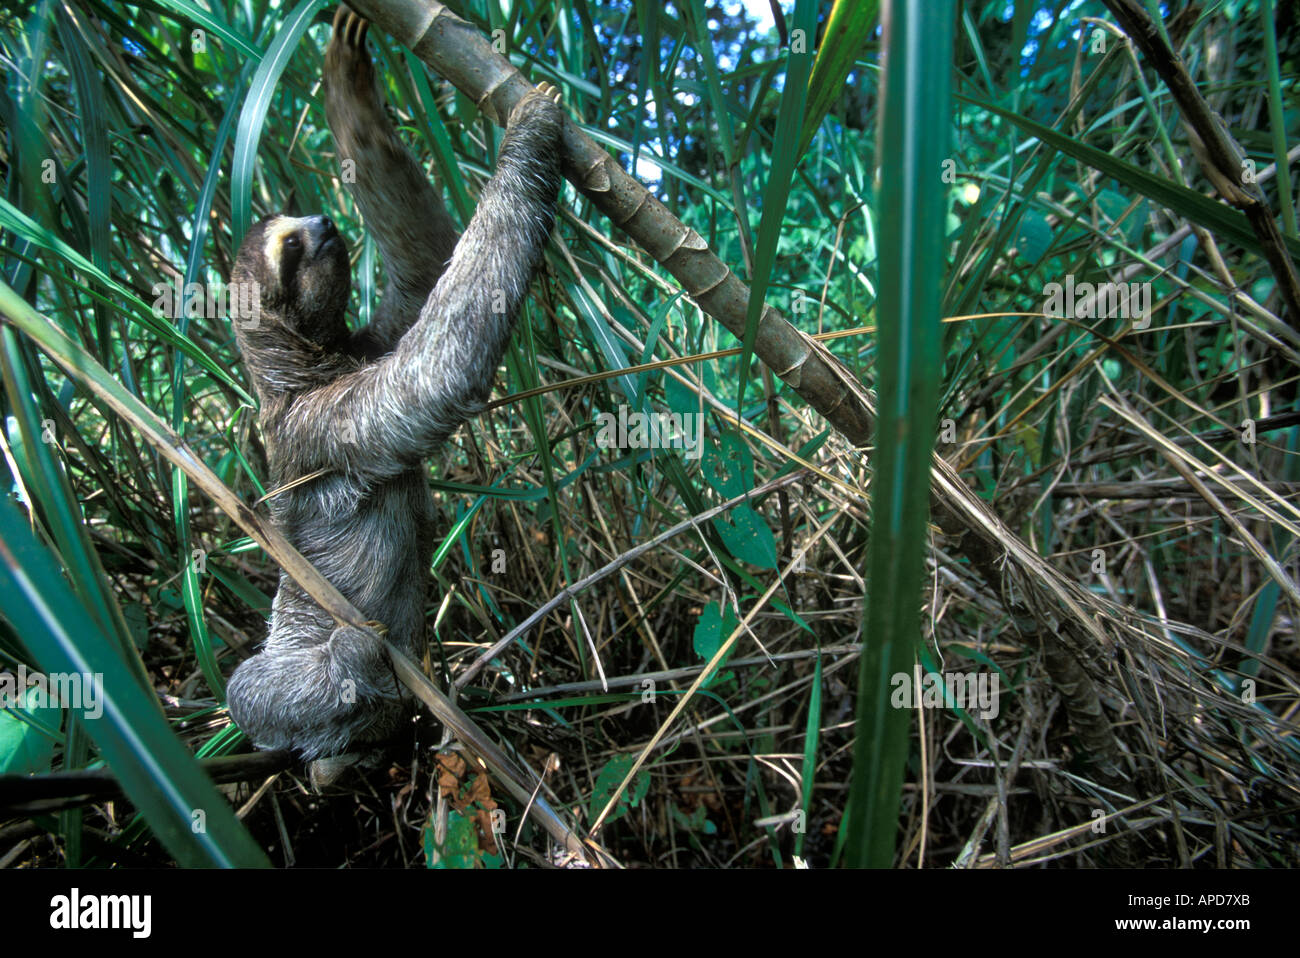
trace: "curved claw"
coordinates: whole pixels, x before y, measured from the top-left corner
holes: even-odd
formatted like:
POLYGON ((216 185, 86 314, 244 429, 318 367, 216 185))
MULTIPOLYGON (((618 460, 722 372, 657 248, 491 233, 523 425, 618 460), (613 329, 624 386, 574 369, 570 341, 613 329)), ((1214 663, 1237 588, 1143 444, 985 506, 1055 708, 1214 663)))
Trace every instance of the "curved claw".
POLYGON ((339 3, 332 24, 334 35, 347 45, 354 48, 364 48, 365 41, 369 26, 369 21, 359 15, 344 3, 339 3))
POLYGON ((556 104, 560 104, 562 102, 560 90, 552 84, 547 81, 543 81, 537 84, 536 90, 556 104))

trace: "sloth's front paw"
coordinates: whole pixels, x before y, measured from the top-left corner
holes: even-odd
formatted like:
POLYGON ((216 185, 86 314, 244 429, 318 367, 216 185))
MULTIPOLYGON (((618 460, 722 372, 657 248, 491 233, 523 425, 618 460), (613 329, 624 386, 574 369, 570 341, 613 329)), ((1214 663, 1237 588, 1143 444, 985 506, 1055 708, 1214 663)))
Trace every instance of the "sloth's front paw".
POLYGON ((366 38, 370 23, 345 4, 339 4, 333 22, 333 31, 325 54, 324 75, 327 97, 339 102, 348 99, 369 106, 379 106, 379 99, 375 69, 366 48, 366 38))
POLYGON ((512 110, 507 126, 511 130, 518 124, 531 124, 536 123, 553 124, 557 130, 563 119, 563 112, 560 106, 561 98, 560 91, 550 83, 543 81, 535 88, 521 98, 512 110))
POLYGON ((374 65, 365 49, 365 36, 370 28, 370 21, 360 16, 346 4, 339 4, 334 13, 334 30, 329 39, 329 47, 325 47, 325 78, 349 79, 360 88, 369 88, 370 81, 374 76, 374 65))

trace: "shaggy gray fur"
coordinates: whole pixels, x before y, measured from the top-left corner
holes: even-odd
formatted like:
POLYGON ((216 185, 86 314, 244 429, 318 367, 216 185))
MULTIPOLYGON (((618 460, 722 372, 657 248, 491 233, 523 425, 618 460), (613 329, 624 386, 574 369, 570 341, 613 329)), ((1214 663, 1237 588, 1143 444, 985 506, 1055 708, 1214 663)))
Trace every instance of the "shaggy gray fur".
MULTIPOLYGON (((234 319, 237 338, 261 403, 260 419, 274 488, 323 468, 330 473, 271 498, 271 516, 286 537, 369 618, 386 624, 393 642, 417 657, 422 653, 426 577, 433 546, 433 510, 422 461, 464 421, 480 412, 553 225, 559 183, 561 109, 542 92, 530 93, 513 111, 494 174, 465 233, 458 241, 442 202, 391 127, 365 46, 365 21, 341 7, 325 60, 326 115, 341 158, 355 161, 356 180, 349 186, 382 253, 390 283, 369 327, 351 334, 343 319, 351 284, 346 249, 326 217, 269 217, 248 232, 237 255, 231 283, 257 283, 259 292, 253 316, 234 319)), ((265 648, 236 668, 227 690, 232 718, 260 748, 293 748, 305 758, 326 756, 391 736, 410 709, 381 650, 355 629, 341 628, 282 573, 265 648)))

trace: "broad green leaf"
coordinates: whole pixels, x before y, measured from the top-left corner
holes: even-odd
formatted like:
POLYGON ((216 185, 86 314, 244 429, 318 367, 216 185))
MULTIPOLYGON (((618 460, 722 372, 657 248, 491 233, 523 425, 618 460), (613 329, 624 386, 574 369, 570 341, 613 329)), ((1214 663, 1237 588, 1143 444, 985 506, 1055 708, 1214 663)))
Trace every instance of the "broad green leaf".
POLYGON ((727 512, 712 519, 713 526, 732 555, 759 568, 775 569, 778 561, 775 538, 771 530, 758 513, 748 505, 741 503, 727 512))
MULTIPOLYGON (((60 737, 59 728, 60 708, 0 708, 0 774, 31 775, 50 771, 57 741, 60 737)), ((3 680, 0 680, 0 690, 4 689, 3 680)))
MULTIPOLYGON (((598 775, 589 804, 589 816, 593 821, 605 806, 622 780, 632 768, 636 758, 634 754, 616 755, 605 763, 598 775)), ((636 808, 649 791, 650 781, 648 770, 642 769, 633 778, 631 785, 620 797, 616 808, 607 816, 606 821, 611 822, 623 816, 629 809, 636 808)))

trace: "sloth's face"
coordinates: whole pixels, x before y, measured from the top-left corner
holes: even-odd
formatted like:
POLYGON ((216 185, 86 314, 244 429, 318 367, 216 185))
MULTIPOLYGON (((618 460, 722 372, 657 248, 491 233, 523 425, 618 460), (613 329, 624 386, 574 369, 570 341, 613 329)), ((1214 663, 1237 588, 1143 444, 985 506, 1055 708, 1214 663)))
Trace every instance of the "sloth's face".
POLYGON ((323 215, 292 217, 276 215, 259 222, 245 238, 238 260, 246 262, 256 256, 261 261, 256 271, 263 317, 270 313, 281 317, 302 336, 325 345, 347 332, 344 315, 350 290, 350 272, 346 246, 331 220, 323 215))

